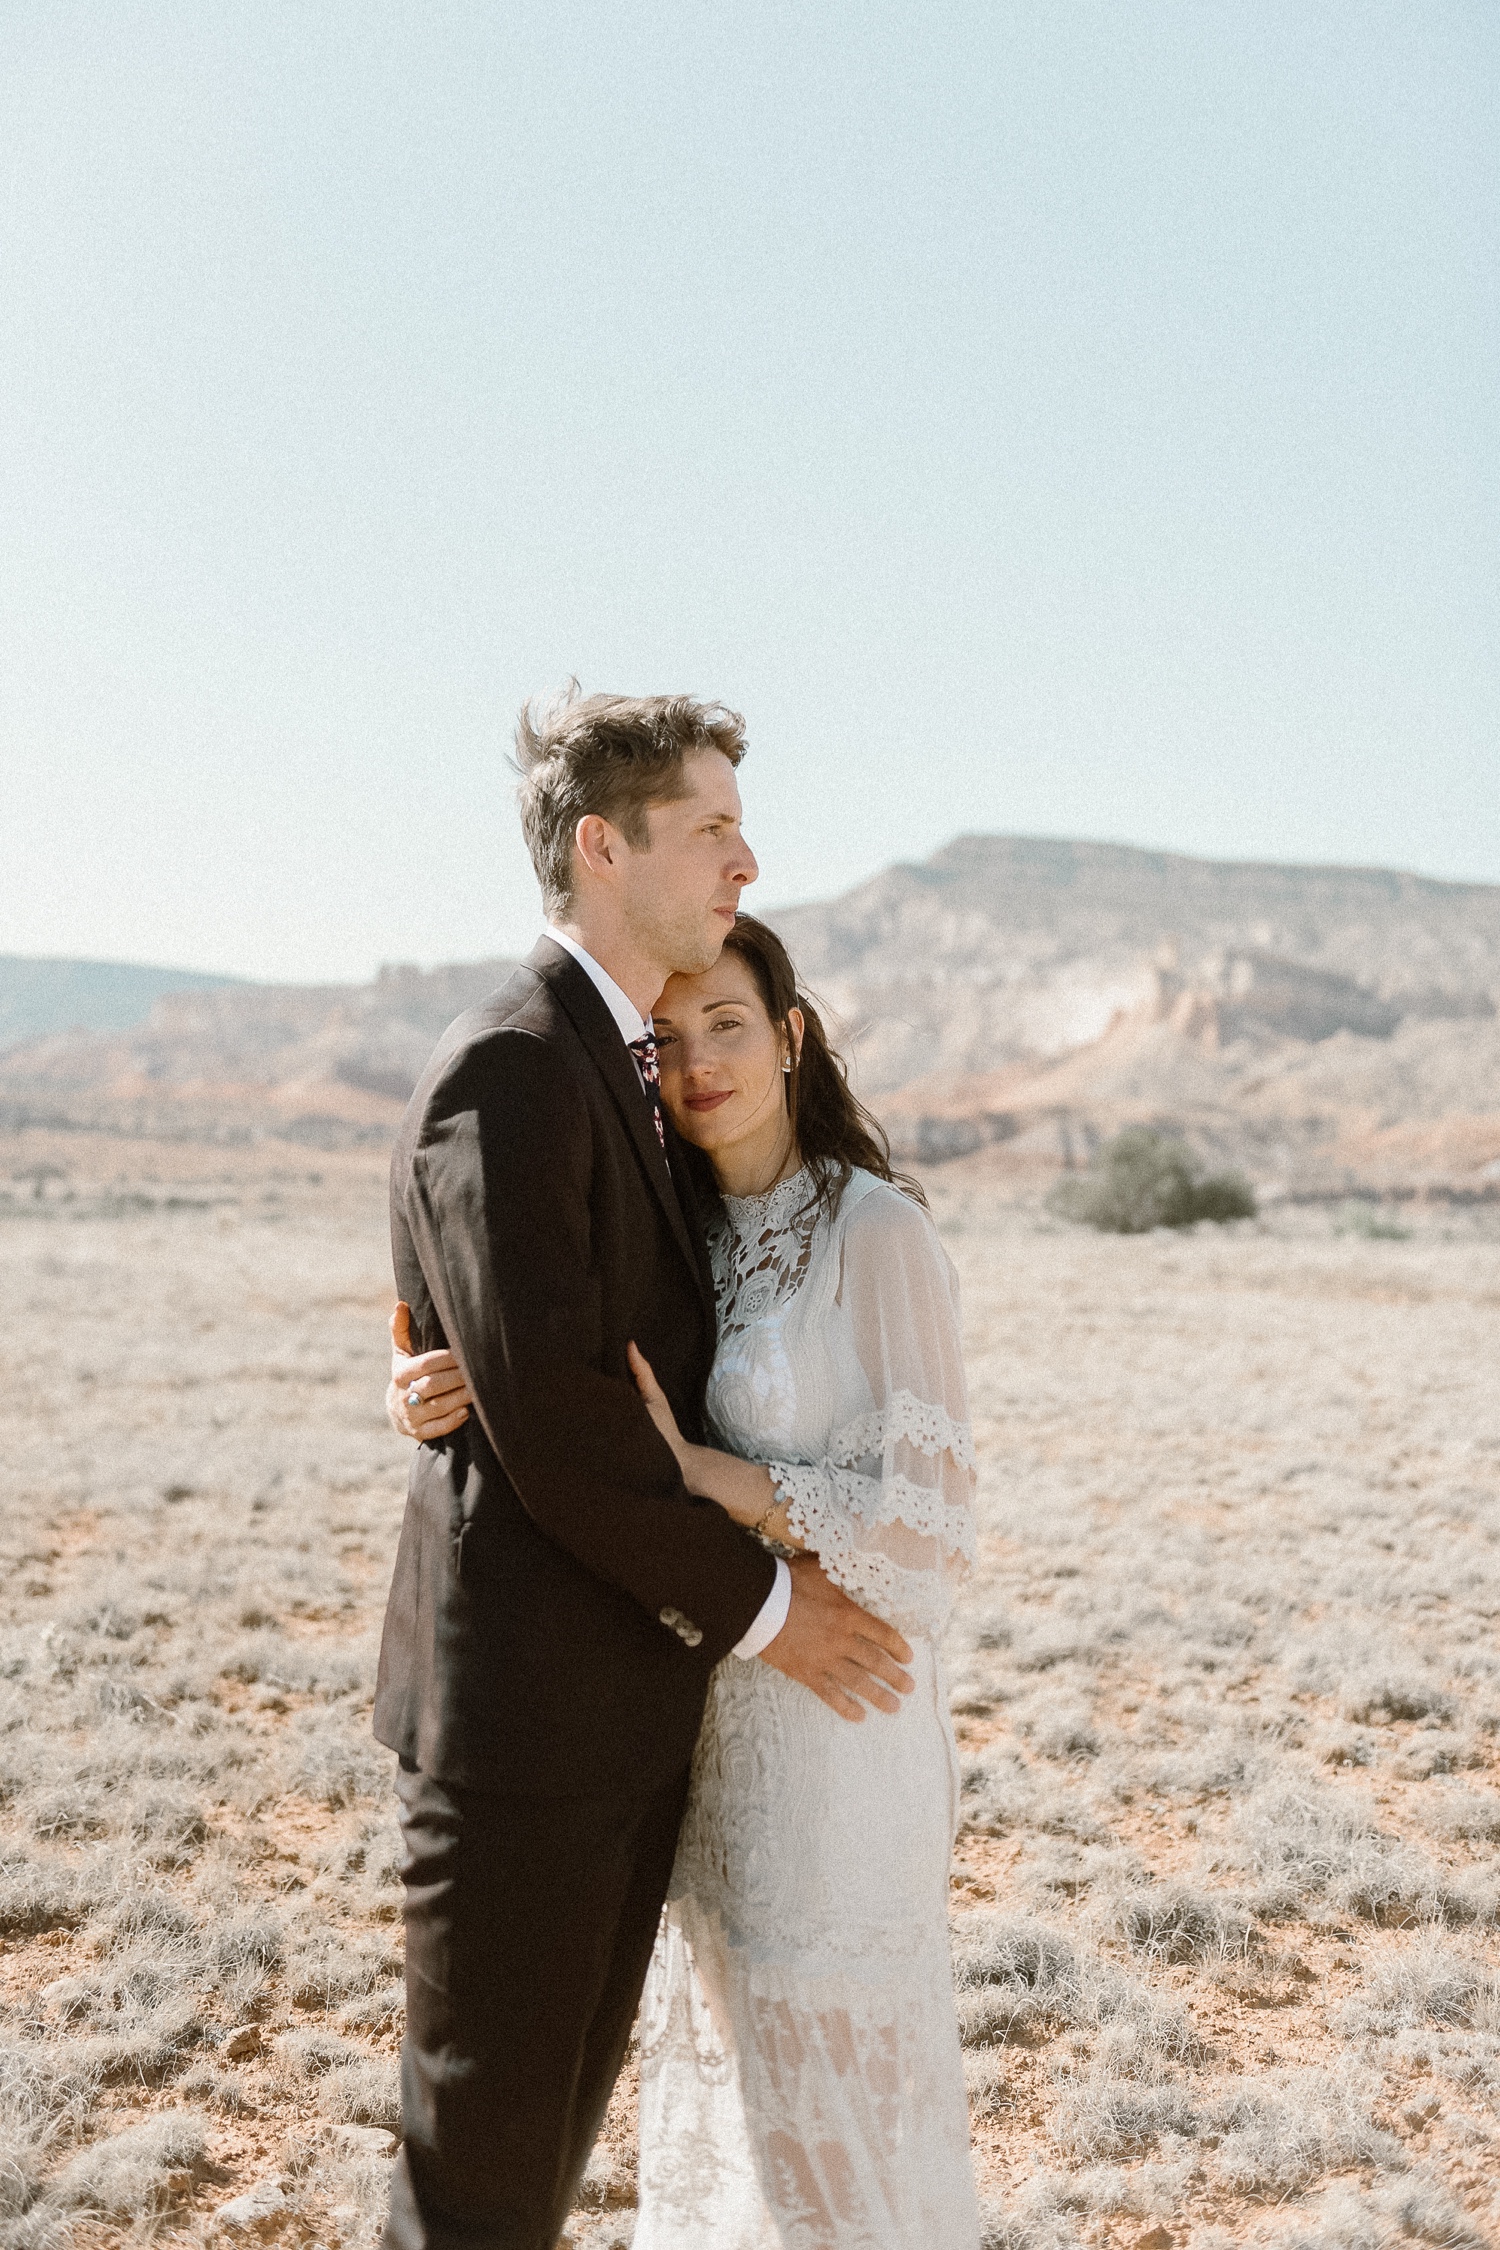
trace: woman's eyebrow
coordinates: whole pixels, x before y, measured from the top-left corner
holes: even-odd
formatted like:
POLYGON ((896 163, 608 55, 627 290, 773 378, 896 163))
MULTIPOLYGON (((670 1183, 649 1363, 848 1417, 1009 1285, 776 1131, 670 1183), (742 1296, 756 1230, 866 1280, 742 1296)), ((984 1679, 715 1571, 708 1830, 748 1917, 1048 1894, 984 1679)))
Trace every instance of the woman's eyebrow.
MULTIPOLYGON (((700 1004, 700 1012, 706 1014, 725 1007, 741 1008, 750 1005, 742 999, 730 999, 712 1000, 700 1004)), ((659 1010, 653 1010, 652 1018, 653 1026, 671 1028, 675 1019, 659 1010)))

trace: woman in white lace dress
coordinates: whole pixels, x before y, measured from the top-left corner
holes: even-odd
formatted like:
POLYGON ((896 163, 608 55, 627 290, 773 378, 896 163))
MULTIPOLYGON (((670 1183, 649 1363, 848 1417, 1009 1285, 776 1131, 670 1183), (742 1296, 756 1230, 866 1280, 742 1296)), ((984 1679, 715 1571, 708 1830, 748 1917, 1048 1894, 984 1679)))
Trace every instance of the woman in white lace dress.
POLYGON ((637 1378, 692 1487, 788 1549, 812 1551, 837 1584, 908 1637, 916 1686, 895 1716, 873 1713, 856 1725, 761 1661, 726 1657, 714 1675, 666 1912, 642 2007, 638 2250, 975 2250, 979 2237, 947 1930, 948 1869, 957 1805, 956 1761, 937 1644, 973 1550, 973 1471, 953 1271, 924 1207, 895 1183, 773 932, 743 916, 714 971, 672 981, 655 1011, 664 1098, 679 1132, 710 1156, 723 1199, 709 1226, 720 1326, 708 1411, 723 1452, 683 1444, 643 1362, 637 1378))

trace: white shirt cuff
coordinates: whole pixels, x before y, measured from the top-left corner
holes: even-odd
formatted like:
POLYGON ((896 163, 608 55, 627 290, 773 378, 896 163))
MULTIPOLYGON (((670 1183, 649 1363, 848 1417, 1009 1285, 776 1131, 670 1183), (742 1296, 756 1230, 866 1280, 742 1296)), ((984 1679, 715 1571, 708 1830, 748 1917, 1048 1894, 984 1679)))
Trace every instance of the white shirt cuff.
POLYGON ((776 1577, 771 1592, 747 1632, 731 1651, 733 1655, 745 1659, 757 1658, 783 1628, 790 1608, 792 1585, 789 1565, 779 1556, 776 1560, 776 1577))

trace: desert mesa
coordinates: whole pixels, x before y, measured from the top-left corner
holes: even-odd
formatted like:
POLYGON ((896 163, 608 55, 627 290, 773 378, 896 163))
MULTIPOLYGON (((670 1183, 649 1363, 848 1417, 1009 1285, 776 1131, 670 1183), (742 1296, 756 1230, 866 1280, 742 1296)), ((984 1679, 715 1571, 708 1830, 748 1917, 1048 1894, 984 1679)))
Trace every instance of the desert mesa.
MULTIPOLYGON (((1183 1134, 1205 1159, 1243 1167, 1263 1197, 1315 1201, 1356 1194, 1461 1202, 1500 1200, 1500 886, 1442 882, 1395 870, 1221 862, 1104 843, 1000 836, 960 837, 921 863, 896 865, 839 898, 772 913, 808 985, 826 1004, 900 1156, 929 1165, 956 1160, 1024 1190, 1090 1158, 1123 1125, 1150 1124, 1183 1134)), ((499 959, 436 968, 386 967, 366 986, 270 986, 82 963, 0 961, 0 1124, 221 1143, 273 1137, 323 1148, 384 1141, 446 1022, 500 983, 510 963, 499 959)))

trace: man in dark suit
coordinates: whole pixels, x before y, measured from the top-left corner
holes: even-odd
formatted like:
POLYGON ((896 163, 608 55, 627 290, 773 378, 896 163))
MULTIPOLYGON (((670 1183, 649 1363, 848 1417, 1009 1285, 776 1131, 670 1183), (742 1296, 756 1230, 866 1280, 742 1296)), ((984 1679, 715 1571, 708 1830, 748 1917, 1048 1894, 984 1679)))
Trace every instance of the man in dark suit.
POLYGON ((757 865, 740 832, 741 721, 718 705, 575 695, 521 716, 522 819, 549 917, 549 933, 507 985, 448 1029, 410 1103, 392 1164, 393 1257, 418 1350, 456 1353, 475 1411, 416 1453, 382 1642, 374 1730, 397 1754, 406 1862, 407 2030, 403 2053, 404 2140, 392 2188, 387 2250, 554 2250, 623 2057, 665 1893, 710 1671, 727 1652, 764 1658, 838 1707, 849 1691, 888 1711, 910 1687, 905 1642, 834 1588, 811 1558, 782 1562, 685 1487, 631 1380, 625 1348, 640 1344, 686 1433, 698 1438, 715 1337, 712 1286, 688 1168, 659 1102, 648 1012, 670 974, 711 967, 757 865))

